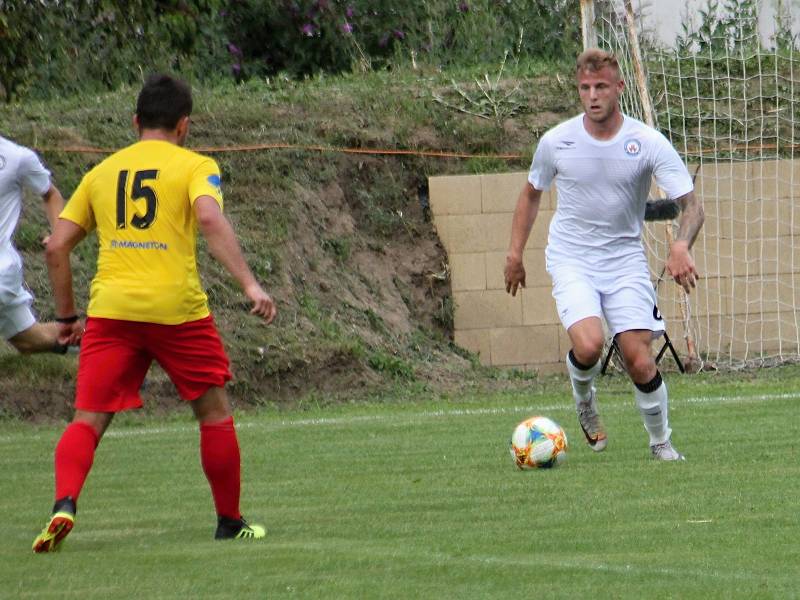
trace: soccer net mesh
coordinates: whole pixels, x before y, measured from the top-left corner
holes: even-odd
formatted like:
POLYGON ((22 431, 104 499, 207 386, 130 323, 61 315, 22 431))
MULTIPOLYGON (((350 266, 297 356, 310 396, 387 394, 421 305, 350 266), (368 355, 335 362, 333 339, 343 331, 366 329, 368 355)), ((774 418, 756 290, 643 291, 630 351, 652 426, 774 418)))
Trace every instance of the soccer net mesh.
POLYGON ((698 362, 727 369, 800 360, 800 325, 798 321, 800 287, 800 206, 795 207, 795 198, 800 198, 800 161, 794 161, 800 139, 800 46, 792 25, 800 15, 794 14, 788 2, 760 2, 756 0, 707 0, 692 24, 686 21, 671 48, 651 36, 658 24, 648 20, 647 5, 637 13, 627 0, 595 1, 595 30, 599 45, 618 55, 627 85, 622 103, 625 113, 652 124, 670 139, 696 177, 695 190, 703 202, 707 220, 692 252, 703 280, 689 297, 662 272, 668 249, 668 234, 677 232, 677 222, 648 224, 645 238, 661 308, 678 351, 684 355, 696 348, 698 362), (641 96, 637 88, 636 45, 640 50, 648 99, 641 96))

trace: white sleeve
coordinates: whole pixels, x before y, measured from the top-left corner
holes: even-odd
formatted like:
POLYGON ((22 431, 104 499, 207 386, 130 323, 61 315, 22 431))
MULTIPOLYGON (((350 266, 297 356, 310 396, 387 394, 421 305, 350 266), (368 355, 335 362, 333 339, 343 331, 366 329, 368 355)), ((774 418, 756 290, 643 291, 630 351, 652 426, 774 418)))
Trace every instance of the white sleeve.
POLYGON ((19 162, 18 179, 22 185, 40 196, 45 194, 50 188, 51 184, 50 173, 44 166, 36 154, 32 151, 26 148, 23 152, 19 162))
POLYGON ((541 138, 534 154, 528 177, 528 181, 535 189, 543 191, 549 190, 551 184, 556 175, 555 164, 553 158, 553 154, 549 136, 546 135, 541 138))
POLYGON ((663 190, 669 199, 676 199, 692 191, 694 187, 692 179, 685 165, 677 152, 667 138, 658 133, 659 142, 654 159, 653 172, 657 185, 663 190))

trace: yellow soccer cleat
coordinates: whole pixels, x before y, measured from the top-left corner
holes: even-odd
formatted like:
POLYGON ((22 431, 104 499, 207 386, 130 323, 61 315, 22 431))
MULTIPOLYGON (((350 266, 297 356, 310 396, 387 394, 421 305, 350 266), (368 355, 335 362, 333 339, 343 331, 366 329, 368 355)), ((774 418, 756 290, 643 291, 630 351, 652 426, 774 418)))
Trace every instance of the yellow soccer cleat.
POLYGON ((244 518, 236 519, 220 516, 218 519, 218 526, 215 535, 215 539, 219 540, 224 539, 260 539, 266 537, 266 531, 263 526, 255 524, 248 524, 244 518))
POLYGON ((48 523, 34 541, 32 548, 35 553, 41 553, 59 551, 61 543, 71 531, 74 526, 76 510, 76 506, 74 500, 70 497, 66 497, 57 501, 53 508, 53 513, 48 523))
POLYGON ((32 548, 35 553, 53 552, 60 550, 60 544, 73 528, 74 524, 74 515, 67 512, 58 512, 53 515, 47 525, 34 541, 32 548))

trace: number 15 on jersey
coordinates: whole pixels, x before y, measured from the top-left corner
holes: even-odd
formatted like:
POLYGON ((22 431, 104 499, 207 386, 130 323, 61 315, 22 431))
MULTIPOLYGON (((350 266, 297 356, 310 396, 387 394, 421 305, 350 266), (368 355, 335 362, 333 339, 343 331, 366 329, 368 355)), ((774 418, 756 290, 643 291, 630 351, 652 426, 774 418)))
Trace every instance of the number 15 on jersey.
POLYGON ((144 200, 146 209, 144 215, 136 213, 128 222, 128 204, 127 185, 129 174, 129 170, 123 170, 119 172, 117 183, 116 210, 116 229, 126 229, 129 224, 140 230, 148 229, 156 219, 158 201, 155 189, 148 183, 158 178, 159 170, 149 169, 134 172, 130 196, 131 201, 144 200))

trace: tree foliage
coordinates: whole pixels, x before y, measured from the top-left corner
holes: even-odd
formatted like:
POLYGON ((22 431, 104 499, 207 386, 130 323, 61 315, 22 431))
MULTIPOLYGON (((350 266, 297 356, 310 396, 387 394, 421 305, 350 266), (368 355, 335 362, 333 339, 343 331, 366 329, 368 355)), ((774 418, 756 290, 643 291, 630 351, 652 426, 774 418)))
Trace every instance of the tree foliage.
MULTIPOLYGON (((700 55, 719 56, 733 51, 740 52, 749 52, 757 50, 760 46, 759 29, 759 0, 706 0, 705 6, 699 9, 699 24, 693 27, 691 23, 686 22, 682 23, 682 31, 677 40, 678 51, 695 51, 700 55)), ((778 36, 785 36, 787 31, 779 31, 778 36)))
POLYGON ((300 75, 323 71, 340 71, 352 68, 366 68, 411 62, 438 65, 464 65, 498 63, 507 51, 515 51, 522 56, 557 59, 575 54, 579 49, 579 3, 566 0, 430 0, 422 2, 390 3, 379 0, 281 0, 267 4, 256 0, 229 2, 226 13, 228 33, 233 43, 233 50, 242 56, 241 69, 250 74, 269 74, 285 71, 300 75))
POLYGON ((142 79, 142 74, 154 70, 168 70, 196 80, 242 79, 283 73, 296 77, 320 73, 393 67, 399 64, 426 64, 436 66, 498 64, 509 51, 519 58, 571 58, 579 49, 579 3, 569 0, 432 0, 392 3, 381 0, 53 0, 0 0, 0 96, 8 100, 107 90, 142 79))
POLYGON ((144 71, 165 69, 186 73, 199 73, 213 63, 216 57, 224 56, 221 43, 225 33, 216 17, 223 0, 0 0, 0 84, 6 100, 33 95, 46 97, 59 94, 110 89, 139 79, 144 71))

